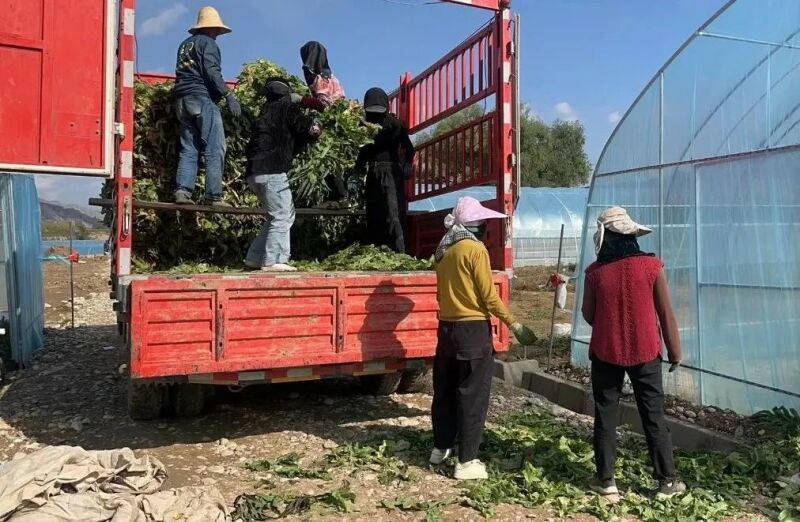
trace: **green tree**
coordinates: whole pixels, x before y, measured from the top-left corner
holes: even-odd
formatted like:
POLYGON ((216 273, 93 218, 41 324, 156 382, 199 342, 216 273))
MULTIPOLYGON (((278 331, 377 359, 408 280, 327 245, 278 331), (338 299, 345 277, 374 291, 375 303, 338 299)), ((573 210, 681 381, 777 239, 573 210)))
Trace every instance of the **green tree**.
MULTIPOLYGON (((585 151, 585 133, 583 125, 579 122, 557 120, 549 125, 534 114, 528 106, 523 106, 520 119, 521 145, 520 155, 522 170, 522 185, 533 187, 563 187, 580 186, 588 182, 592 168, 585 151)), ((443 135, 468 123, 484 116, 485 111, 482 105, 473 105, 447 118, 430 130, 415 135, 415 143, 420 144, 443 135)), ((454 144, 450 154, 455 154, 454 144)))

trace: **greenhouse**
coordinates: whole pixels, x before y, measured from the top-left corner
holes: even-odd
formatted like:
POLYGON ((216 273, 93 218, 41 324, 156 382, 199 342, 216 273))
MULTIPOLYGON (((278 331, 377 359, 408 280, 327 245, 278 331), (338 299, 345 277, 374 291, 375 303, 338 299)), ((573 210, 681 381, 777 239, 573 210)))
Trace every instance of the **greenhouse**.
MULTIPOLYGON (((588 193, 588 188, 542 188, 522 187, 514 218, 514 267, 542 265, 556 265, 558 260, 561 225, 564 224, 564 239, 562 249, 562 261, 564 265, 576 264, 580 250, 584 216, 588 193)), ((428 212, 453 208, 460 197, 470 196, 482 201, 496 199, 496 187, 474 187, 412 203, 408 206, 410 211, 423 211, 428 212)))
MULTIPOLYGON (((597 216, 607 206, 618 205, 628 208, 634 219, 655 229, 641 241, 643 250, 657 253, 665 261, 683 344, 685 367, 666 377, 666 391, 701 404, 730 408, 745 414, 782 405, 800 409, 800 170, 800 0, 738 0, 729 3, 687 41, 644 89, 609 139, 597 165, 589 194, 580 272, 595 260, 592 237, 597 216)), ((587 367, 591 329, 580 317, 581 290, 576 300, 572 363, 587 367)))

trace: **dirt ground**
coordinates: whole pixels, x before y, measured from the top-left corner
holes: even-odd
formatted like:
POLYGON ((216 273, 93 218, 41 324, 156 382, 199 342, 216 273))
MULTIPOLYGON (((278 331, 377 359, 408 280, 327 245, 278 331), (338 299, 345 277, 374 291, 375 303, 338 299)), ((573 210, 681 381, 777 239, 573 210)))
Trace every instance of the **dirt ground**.
MULTIPOLYGON (((274 459, 289 452, 298 452, 304 463, 317 461, 340 444, 429 434, 431 393, 379 397, 365 396, 355 380, 250 387, 237 394, 222 389, 217 395, 215 412, 196 419, 168 418, 151 422, 131 421, 126 412, 127 376, 123 348, 116 330, 116 319, 108 297, 108 262, 104 259, 88 259, 75 266, 76 330, 65 328, 70 322, 68 266, 49 263, 45 266, 47 317, 46 345, 31 368, 15 372, 0 392, 0 463, 21 453, 26 454, 46 445, 78 445, 88 449, 108 449, 126 447, 155 456, 165 464, 170 477, 164 487, 199 486, 217 487, 231 504, 239 494, 256 491, 264 475, 245 469, 244 464, 255 459, 274 459)), ((424 515, 384 509, 380 504, 400 496, 423 500, 444 501, 443 520, 481 520, 479 513, 461 505, 461 488, 456 482, 427 465, 424 453, 416 452, 405 457, 417 480, 390 486, 381 486, 376 473, 334 471, 333 481, 277 479, 272 485, 273 491, 314 494, 329 491, 332 483, 348 482, 356 495, 357 513, 346 516, 347 520, 424 520, 424 515)), ((489 418, 496 420, 512 412, 552 405, 530 394, 495 383, 489 418)), ((501 506, 496 517, 502 520, 558 520, 547 508, 527 509, 516 506, 501 506)), ((524 309, 548 298, 524 290, 522 304, 514 304, 521 318, 542 321, 541 314, 524 309)), ((313 519, 341 519, 344 515, 317 513, 313 519)))

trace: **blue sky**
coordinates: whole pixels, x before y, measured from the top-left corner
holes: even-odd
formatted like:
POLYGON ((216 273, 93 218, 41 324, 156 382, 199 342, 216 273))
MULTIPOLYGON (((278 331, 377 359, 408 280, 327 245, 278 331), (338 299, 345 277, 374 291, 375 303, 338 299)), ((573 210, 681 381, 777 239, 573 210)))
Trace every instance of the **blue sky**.
MULTIPOLYGON (((522 98, 543 120, 580 119, 586 129, 589 160, 595 162, 615 124, 655 72, 689 36, 724 4, 724 0, 513 0, 513 9, 522 16, 522 98)), ((298 75, 300 71, 299 47, 310 38, 321 41, 328 47, 331 66, 351 97, 360 97, 367 88, 375 85, 394 89, 402 72, 419 73, 490 18, 487 10, 447 4, 418 5, 428 0, 237 0, 215 3, 233 33, 220 38, 224 72, 227 78, 235 78, 243 63, 262 57, 275 61, 298 75)), ((137 0, 138 69, 142 72, 170 72, 174 69, 175 50, 195 20, 197 11, 209 0, 137 0)), ((68 182, 45 177, 38 181, 42 197, 80 205, 97 192, 98 181, 68 182)))

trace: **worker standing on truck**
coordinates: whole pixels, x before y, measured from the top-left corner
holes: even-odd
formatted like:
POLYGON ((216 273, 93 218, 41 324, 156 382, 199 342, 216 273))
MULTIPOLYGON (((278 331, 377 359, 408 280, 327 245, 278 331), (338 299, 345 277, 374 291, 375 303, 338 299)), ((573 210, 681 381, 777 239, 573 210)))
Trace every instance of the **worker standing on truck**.
POLYGON ((285 79, 276 77, 266 80, 266 100, 257 119, 253 124, 250 141, 247 148, 247 159, 246 174, 249 187, 258 197, 267 215, 264 227, 250 246, 244 264, 250 268, 268 271, 295 271, 296 269, 288 264, 290 257, 290 230, 296 216, 288 176, 295 155, 309 142, 318 138, 321 132, 320 124, 304 114, 303 110, 292 100, 290 87, 285 79))
POLYGON ((604 496, 615 497, 619 494, 615 481, 618 406, 625 376, 629 376, 644 430, 655 479, 659 481, 658 495, 670 497, 687 490, 685 484, 677 480, 670 431, 665 418, 661 355, 663 339, 673 371, 681 362, 682 352, 678 327, 672 306, 663 262, 653 254, 642 253, 636 237, 651 233, 650 229, 633 221, 624 208, 614 207, 603 211, 597 221, 597 231, 594 236, 597 261, 586 269, 582 314, 592 330, 589 352, 592 386, 595 405, 594 434, 593 438, 596 474, 590 485, 592 490, 604 496))
MULTIPOLYGON (((302 70, 311 95, 296 98, 303 107, 322 112, 334 103, 345 98, 346 94, 339 81, 333 73, 329 64, 327 50, 319 41, 309 41, 300 48, 300 55, 303 63, 302 70)), ((344 178, 333 174, 327 174, 324 179, 328 190, 328 200, 314 207, 324 209, 336 209, 350 207, 347 200, 348 192, 344 178)))
POLYGON ((459 480, 487 479, 485 465, 478 459, 479 446, 482 440, 489 403, 491 383, 494 372, 492 329, 490 319, 493 315, 508 325, 521 344, 529 345, 536 341, 535 334, 516 320, 497 294, 493 280, 488 251, 482 242, 489 219, 506 219, 506 215, 484 207, 473 197, 461 197, 452 213, 445 218, 446 233, 435 252, 435 262, 439 308, 438 342, 434 362, 432 420, 435 446, 429 459, 431 464, 438 465, 451 455, 458 439, 458 463, 455 469, 455 478, 459 480))
POLYGON ((241 107, 233 92, 228 89, 222 75, 220 50, 216 42, 217 37, 231 32, 230 28, 224 24, 217 10, 212 7, 204 7, 199 11, 197 24, 188 30, 193 35, 183 41, 178 49, 174 92, 177 116, 180 124, 180 151, 176 179, 175 202, 179 204, 191 204, 197 176, 199 157, 202 152, 205 163, 206 178, 205 187, 205 203, 218 207, 229 207, 222 199, 222 182, 226 145, 222 116, 217 103, 224 97, 231 114, 237 118, 241 116, 241 107))
POLYGON ((368 241, 377 246, 385 245, 400 253, 405 253, 404 225, 406 210, 404 185, 409 173, 415 150, 407 130, 396 116, 389 113, 389 98, 385 91, 379 88, 371 88, 365 93, 364 102, 367 122, 379 125, 380 129, 372 143, 362 147, 356 163, 356 171, 366 171, 366 216, 368 241))

